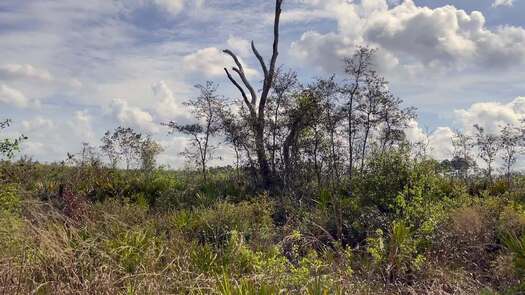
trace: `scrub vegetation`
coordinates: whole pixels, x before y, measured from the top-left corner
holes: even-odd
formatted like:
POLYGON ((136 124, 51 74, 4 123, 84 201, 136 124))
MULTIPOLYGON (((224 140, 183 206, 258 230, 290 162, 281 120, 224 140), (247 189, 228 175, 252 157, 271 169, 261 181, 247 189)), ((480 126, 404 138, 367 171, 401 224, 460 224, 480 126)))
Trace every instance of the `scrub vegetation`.
MULTIPOLYGON (((252 42, 252 51, 261 68, 262 85, 251 85, 233 49, 224 51, 237 66, 224 72, 238 93, 238 100, 221 97, 219 86, 210 81, 196 87, 201 94, 185 103, 194 118, 194 122, 163 122, 165 133, 188 138, 186 149, 180 156, 187 158, 187 169, 174 171, 158 165, 156 159, 163 149, 153 138, 124 125, 106 132, 97 146, 86 143, 80 152, 68 154, 62 162, 43 164, 26 157, 14 160, 25 137, 0 140, 0 231, 0 294, 9 294, 363 294, 521 294, 525 292, 525 178, 516 167, 525 146, 525 125, 505 125, 495 132, 476 125, 470 135, 457 130, 453 140, 454 151, 446 161, 431 159, 426 142, 410 142, 404 131, 416 117, 416 110, 403 104, 376 69, 374 48, 361 47, 341 62, 345 77, 330 76, 303 83, 293 71, 278 66, 279 24, 283 0, 276 0, 273 50, 270 59, 266 61, 252 42), (226 166, 211 165, 221 158, 218 147, 230 148, 233 160, 226 166)), ((7 120, 0 124, 1 132, 12 123, 7 120)))

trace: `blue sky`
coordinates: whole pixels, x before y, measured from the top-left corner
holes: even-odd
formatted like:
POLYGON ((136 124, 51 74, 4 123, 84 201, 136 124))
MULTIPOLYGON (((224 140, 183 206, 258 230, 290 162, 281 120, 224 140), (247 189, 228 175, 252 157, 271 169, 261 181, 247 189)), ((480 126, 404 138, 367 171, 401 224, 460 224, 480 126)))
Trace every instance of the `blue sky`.
MULTIPOLYGON (((210 80, 219 83, 221 94, 234 98, 236 94, 225 78, 222 69, 232 62, 220 52, 224 48, 232 48, 240 55, 254 81, 260 79, 256 63, 249 51, 248 42, 253 39, 266 56, 270 50, 273 1, 237 0, 38 0, 1 0, 0 8, 0 117, 13 119, 14 123, 8 134, 25 133, 30 139, 23 145, 23 153, 42 161, 63 160, 67 152, 79 151, 83 141, 97 145, 105 131, 120 125, 130 126, 154 136, 166 149, 161 158, 161 163, 180 168, 183 163, 178 153, 184 149, 186 139, 170 135, 159 123, 169 120, 191 121, 181 102, 196 94, 193 85, 210 80)), ((413 140, 428 140, 434 156, 441 158, 449 156, 451 130, 458 127, 468 132, 476 122, 491 130, 504 123, 516 123, 525 116, 525 30, 525 0, 402 1, 370 0, 285 0, 279 63, 298 71, 304 81, 333 73, 341 75, 342 59, 360 45, 369 45, 378 49, 377 65, 390 82, 394 93, 419 110, 419 118, 407 132, 413 140)), ((225 146, 222 153, 229 154, 225 146)))

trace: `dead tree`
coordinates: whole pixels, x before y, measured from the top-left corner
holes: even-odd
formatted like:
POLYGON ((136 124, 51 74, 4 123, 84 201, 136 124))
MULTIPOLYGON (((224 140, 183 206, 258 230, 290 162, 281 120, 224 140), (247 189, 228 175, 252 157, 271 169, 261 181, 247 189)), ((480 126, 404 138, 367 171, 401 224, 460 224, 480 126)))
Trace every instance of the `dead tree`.
POLYGON ((259 98, 254 88, 248 80, 246 74, 240 61, 236 55, 229 49, 222 51, 231 56, 236 66, 232 68, 242 81, 242 85, 234 78, 227 68, 224 69, 228 78, 234 86, 238 89, 249 112, 251 128, 253 132, 255 147, 259 168, 259 172, 265 189, 270 189, 272 186, 273 178, 267 156, 266 152, 264 136, 265 136, 265 111, 267 99, 272 85, 276 69, 276 64, 278 55, 279 35, 279 26, 283 0, 276 0, 274 26, 274 39, 272 56, 268 68, 261 54, 257 50, 253 41, 251 43, 251 47, 254 54, 260 63, 264 76, 263 87, 259 98), (245 89, 248 89, 248 95, 245 89))

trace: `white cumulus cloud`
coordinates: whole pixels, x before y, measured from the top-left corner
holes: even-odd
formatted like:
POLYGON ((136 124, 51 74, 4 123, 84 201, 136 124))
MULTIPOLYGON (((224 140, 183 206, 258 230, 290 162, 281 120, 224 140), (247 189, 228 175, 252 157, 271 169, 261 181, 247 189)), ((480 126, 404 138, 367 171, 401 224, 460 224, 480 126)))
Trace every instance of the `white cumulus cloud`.
POLYGON ((189 6, 199 9, 204 5, 204 0, 148 0, 160 9, 168 13, 173 16, 177 15, 189 6))
POLYGON ((55 123, 50 119, 45 118, 41 116, 38 116, 30 120, 25 120, 21 122, 22 127, 24 131, 40 130, 45 129, 43 130, 48 130, 55 127, 55 123))
MULTIPOLYGON (((463 132, 468 135, 474 135, 474 130, 473 125, 477 124, 484 128, 487 132, 497 134, 501 127, 510 124, 518 127, 525 118, 525 97, 518 97, 508 103, 494 102, 481 102, 472 104, 468 109, 459 109, 454 111, 454 117, 459 125, 457 126, 463 132)), ((450 158, 453 149, 452 144, 452 139, 454 135, 454 131, 449 127, 439 127, 429 133, 419 126, 418 121, 411 121, 405 132, 409 141, 414 142, 426 142, 430 148, 430 155, 439 160, 450 158)))
POLYGON ((426 66, 459 69, 470 67, 506 68, 525 63, 525 29, 521 27, 502 26, 492 29, 486 26, 485 18, 481 12, 475 11, 469 13, 451 5, 435 8, 419 7, 411 0, 407 0, 396 6, 389 8, 386 0, 369 0, 358 2, 340 0, 312 1, 311 5, 331 12, 338 25, 337 31, 325 33, 308 31, 297 41, 292 44, 291 54, 306 62, 321 66, 329 71, 334 71, 333 65, 354 50, 357 45, 370 45, 380 49, 379 54, 385 54, 400 61, 400 65, 405 67, 426 66))
POLYGON ((185 1, 183 0, 153 0, 153 3, 158 6, 164 9, 171 14, 175 15, 181 12, 184 7, 185 1))
POLYGON ((412 120, 409 124, 408 128, 405 129, 405 133, 409 142, 416 143, 420 142, 428 145, 428 151, 430 156, 438 160, 446 159, 451 157, 452 151, 452 138, 454 134, 453 130, 448 127, 437 127, 433 132, 428 132, 421 127, 420 127, 418 121, 412 120))
POLYGON ((35 79, 40 80, 49 81, 54 80, 52 76, 47 70, 43 69, 36 68, 29 64, 6 64, 0 66, 0 78, 10 79, 25 78, 35 79))
POLYGON ((152 90, 156 100, 155 103, 155 111, 157 115, 164 121, 171 120, 179 120, 188 117, 189 115, 184 105, 181 104, 175 96, 172 90, 170 89, 165 81, 160 81, 152 86, 152 90))
POLYGON ((74 112, 72 121, 69 122, 70 127, 74 130, 79 130, 77 135, 81 138, 83 142, 92 142, 96 141, 95 133, 92 128, 92 121, 93 119, 86 109, 81 111, 76 111, 74 112))
MULTIPOLYGON (((234 65, 234 63, 231 58, 225 54, 219 49, 215 47, 208 47, 197 51, 194 53, 187 55, 183 58, 183 63, 186 70, 193 72, 197 72, 205 75, 209 77, 225 76, 224 69, 226 66, 228 68, 234 65)), ((248 77, 257 75, 257 72, 253 69, 249 68, 242 60, 240 60, 245 72, 248 77)))
POLYGON ((227 43, 228 47, 232 50, 238 51, 241 56, 247 56, 250 54, 251 50, 251 45, 249 41, 245 39, 231 35, 230 36, 227 41, 227 43))
POLYGON ((507 6, 512 6, 513 4, 513 0, 495 0, 492 5, 492 7, 507 6))
POLYGON ((128 126, 134 127, 150 132, 159 132, 158 124, 155 123, 151 114, 137 107, 128 105, 128 102, 121 99, 114 99, 111 104, 110 108, 114 117, 118 120, 119 123, 128 126))
POLYGON ((28 98, 20 91, 16 89, 10 87, 4 84, 0 84, 0 103, 3 104, 20 108, 39 107, 41 103, 37 100, 32 100, 28 98))
POLYGON ((490 132, 495 132, 502 126, 507 124, 518 125, 521 120, 525 119, 525 97, 518 97, 508 103, 494 102, 485 102, 475 103, 467 109, 459 109, 454 112, 457 119, 462 125, 465 130, 472 130, 473 124, 478 124, 490 132))

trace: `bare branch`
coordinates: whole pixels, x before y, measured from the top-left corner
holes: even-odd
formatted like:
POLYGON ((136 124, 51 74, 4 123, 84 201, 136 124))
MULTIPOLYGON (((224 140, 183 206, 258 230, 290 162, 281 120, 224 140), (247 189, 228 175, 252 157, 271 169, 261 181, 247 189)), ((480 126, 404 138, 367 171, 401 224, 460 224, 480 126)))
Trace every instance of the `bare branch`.
POLYGON ((247 105, 250 111, 254 116, 255 113, 253 107, 250 103, 246 94, 246 93, 240 84, 234 79, 230 73, 227 68, 224 68, 225 72, 226 72, 227 76, 231 82, 240 92, 246 105, 247 105))
POLYGON ((279 35, 279 30, 280 18, 282 11, 282 6, 283 0, 276 0, 276 7, 274 25, 274 38, 273 51, 270 66, 270 75, 272 75, 272 77, 275 71, 275 67, 277 59, 279 52, 278 53, 279 35))
POLYGON ((268 71, 267 67, 263 58, 256 48, 253 40, 251 43, 251 46, 252 50, 259 61, 264 74, 264 84, 263 88, 265 87, 267 82, 268 76, 268 71))
POLYGON ((275 16, 274 25, 274 35, 273 50, 272 57, 270 62, 270 66, 266 82, 261 95, 261 100, 259 106, 259 116, 263 117, 264 110, 268 94, 271 88, 273 81, 273 77, 274 77, 277 58, 279 54, 278 50, 279 42, 279 28, 280 18, 282 11, 282 6, 283 0, 276 0, 275 16))
POLYGON ((231 50, 225 49, 227 50, 223 50, 223 52, 231 56, 237 66, 237 69, 233 68, 239 75, 244 84, 248 89, 250 93, 252 100, 252 105, 256 105, 255 104, 257 98, 256 93, 254 89, 249 82, 245 74, 243 67, 238 58, 231 50))

